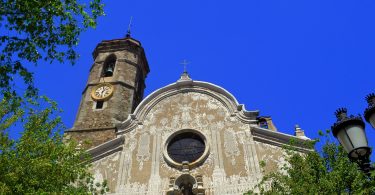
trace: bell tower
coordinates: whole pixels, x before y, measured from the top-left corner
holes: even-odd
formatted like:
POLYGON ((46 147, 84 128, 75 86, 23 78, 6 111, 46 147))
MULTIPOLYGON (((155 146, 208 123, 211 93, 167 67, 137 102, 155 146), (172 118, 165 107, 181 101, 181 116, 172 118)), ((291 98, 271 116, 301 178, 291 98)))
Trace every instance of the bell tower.
POLYGON ((73 139, 84 145, 85 148, 93 147, 115 138, 116 134, 115 124, 127 119, 128 115, 132 113, 140 102, 142 100, 145 86, 145 79, 150 70, 148 64, 145 54, 140 42, 132 38, 129 33, 125 38, 103 41, 97 45, 93 53, 94 62, 90 70, 88 81, 83 91, 79 108, 73 127, 65 132, 66 139, 73 139))

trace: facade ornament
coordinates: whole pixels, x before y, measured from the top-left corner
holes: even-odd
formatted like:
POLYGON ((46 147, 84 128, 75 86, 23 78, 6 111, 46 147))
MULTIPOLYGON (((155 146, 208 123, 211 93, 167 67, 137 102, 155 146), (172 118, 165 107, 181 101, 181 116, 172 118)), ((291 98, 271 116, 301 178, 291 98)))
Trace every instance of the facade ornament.
POLYGON ((224 145, 225 153, 227 157, 231 158, 231 164, 234 166, 236 164, 235 157, 236 157, 240 155, 240 152, 238 146, 237 140, 234 132, 229 130, 225 130, 224 133, 224 145))
POLYGON ((149 146, 150 144, 150 135, 146 133, 144 133, 140 136, 139 140, 137 156, 137 160, 139 163, 139 170, 142 170, 144 162, 149 160, 150 156, 149 146))

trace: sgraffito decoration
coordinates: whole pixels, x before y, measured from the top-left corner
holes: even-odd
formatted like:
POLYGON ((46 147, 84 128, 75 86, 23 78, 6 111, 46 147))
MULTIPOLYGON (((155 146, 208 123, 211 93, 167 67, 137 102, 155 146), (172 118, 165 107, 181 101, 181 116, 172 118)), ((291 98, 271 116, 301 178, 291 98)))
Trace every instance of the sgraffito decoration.
POLYGON ((233 130, 225 130, 224 133, 224 148, 226 156, 230 158, 231 160, 231 164, 234 166, 236 164, 235 157, 240 155, 240 152, 238 147, 238 143, 236 139, 235 132, 234 134, 233 130))
POLYGON ((138 146, 137 156, 137 160, 139 163, 139 170, 142 170, 144 162, 148 161, 150 157, 149 144, 150 146, 150 135, 146 133, 142 133, 139 139, 138 146))

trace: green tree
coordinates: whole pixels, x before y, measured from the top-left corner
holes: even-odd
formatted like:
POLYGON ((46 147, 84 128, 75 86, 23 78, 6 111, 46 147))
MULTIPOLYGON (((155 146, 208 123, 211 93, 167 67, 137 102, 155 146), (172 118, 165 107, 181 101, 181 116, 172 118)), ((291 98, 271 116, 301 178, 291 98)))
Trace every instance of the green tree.
POLYGON ((21 77, 26 87, 26 96, 36 96, 37 90, 33 83, 33 76, 27 67, 31 65, 38 65, 42 60, 51 63, 56 60, 61 63, 68 60, 73 65, 78 56, 74 49, 78 42, 80 33, 88 28, 96 26, 96 19, 103 14, 103 5, 100 0, 91 0, 88 6, 76 0, 0 0, 0 62, 0 89, 3 94, 11 93, 15 94, 17 91, 14 87, 16 83, 14 78, 21 77))
POLYGON ((41 100, 38 96, 38 91, 33 82, 33 73, 29 71, 31 66, 36 66, 43 62, 51 63, 55 61, 62 63, 68 61, 73 65, 79 55, 74 51, 82 31, 96 27, 97 17, 104 15, 101 0, 90 0, 87 5, 76 0, 0 0, 0 7, 0 131, 0 194, 49 193, 83 194, 90 193, 103 193, 108 190, 105 183, 101 184, 94 184, 92 177, 88 172, 89 164, 85 163, 89 157, 85 152, 76 148, 76 144, 72 142, 63 142, 62 132, 64 128, 58 115, 56 104, 48 99, 41 100), (17 128, 23 130, 21 138, 16 140, 9 137, 9 133, 17 128))
POLYGON ((2 141, 0 147, 0 194, 27 194, 25 193, 40 194, 46 193, 71 194, 104 193, 108 191, 106 183, 94 184, 93 178, 88 172, 89 164, 84 162, 90 158, 83 150, 76 148, 76 144, 72 142, 64 143, 61 133, 64 129, 59 114, 56 103, 44 98, 44 101, 33 102, 29 102, 26 107, 19 106, 12 116, 7 116, 6 121, 2 120, 7 113, 3 111, 9 109, 9 106, 4 99, 0 104, 0 116, 2 141), (5 139, 4 133, 7 128, 14 127, 14 123, 22 118, 23 130, 21 138, 17 140, 5 139))
MULTIPOLYGON (((276 172, 266 175, 257 187, 261 194, 375 194, 375 172, 372 172, 370 176, 366 176, 359 168, 355 162, 351 162, 343 148, 332 141, 331 142, 328 133, 323 136, 325 141, 321 152, 313 151, 306 154, 301 154, 289 149, 288 152, 287 164, 283 167, 283 171, 279 172, 276 172)), ((250 194, 254 194, 254 190, 247 193, 250 194)))

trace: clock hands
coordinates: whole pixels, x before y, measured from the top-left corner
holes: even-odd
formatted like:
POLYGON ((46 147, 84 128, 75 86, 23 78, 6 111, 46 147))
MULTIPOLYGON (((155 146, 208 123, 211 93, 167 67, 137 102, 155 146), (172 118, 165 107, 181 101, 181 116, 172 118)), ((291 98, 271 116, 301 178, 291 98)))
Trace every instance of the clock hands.
POLYGON ((109 84, 100 84, 100 85, 93 89, 92 94, 92 98, 95 100, 103 100, 110 97, 113 91, 113 87, 109 84))

